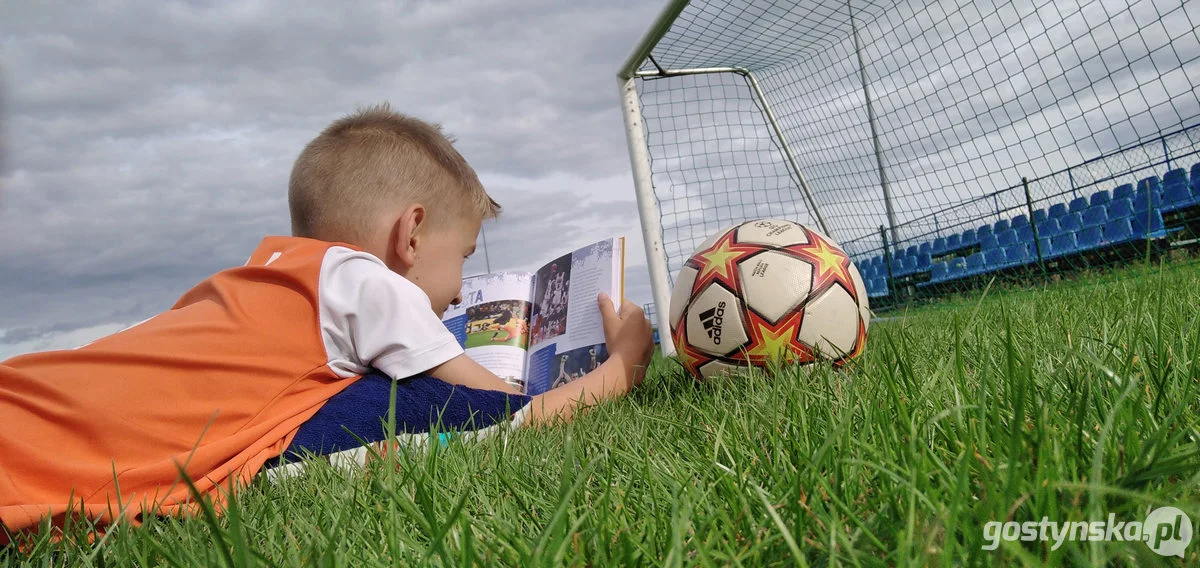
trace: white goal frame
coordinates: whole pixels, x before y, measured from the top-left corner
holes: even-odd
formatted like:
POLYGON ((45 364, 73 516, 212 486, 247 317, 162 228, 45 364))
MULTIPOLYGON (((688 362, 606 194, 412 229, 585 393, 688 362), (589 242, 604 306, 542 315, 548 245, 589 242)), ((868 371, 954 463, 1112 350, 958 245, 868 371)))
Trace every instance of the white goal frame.
POLYGON ((744 67, 720 67, 677 69, 664 69, 655 64, 656 69, 651 71, 640 70, 654 47, 670 29, 672 24, 688 4, 690 0, 670 0, 621 67, 617 75, 627 140, 654 302, 656 309, 661 349, 664 356, 675 355, 675 349, 670 336, 670 310, 671 282, 663 240, 663 232, 659 207, 654 191, 649 151, 636 82, 639 77, 658 77, 726 73, 741 75, 746 78, 767 122, 772 127, 770 133, 785 157, 787 165, 799 186, 806 205, 815 217, 822 231, 832 235, 809 188, 808 184, 753 72, 744 67))

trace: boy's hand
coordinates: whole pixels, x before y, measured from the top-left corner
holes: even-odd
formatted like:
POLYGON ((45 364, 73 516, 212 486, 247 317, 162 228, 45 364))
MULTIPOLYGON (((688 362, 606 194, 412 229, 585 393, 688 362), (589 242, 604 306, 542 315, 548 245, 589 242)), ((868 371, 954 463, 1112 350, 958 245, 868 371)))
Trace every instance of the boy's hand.
POLYGON ((651 325, 641 309, 634 303, 626 301, 616 311, 609 296, 601 292, 598 299, 609 359, 594 370, 583 377, 534 397, 528 419, 531 424, 546 424, 561 420, 569 420, 575 412, 604 400, 623 396, 642 381, 653 350, 651 325))
POLYGON ((631 378, 634 385, 640 384, 653 353, 654 348, 651 324, 640 307, 627 299, 621 306, 619 313, 614 309, 612 300, 607 294, 601 293, 598 297, 606 343, 609 354, 621 356, 627 364, 632 366, 631 378))

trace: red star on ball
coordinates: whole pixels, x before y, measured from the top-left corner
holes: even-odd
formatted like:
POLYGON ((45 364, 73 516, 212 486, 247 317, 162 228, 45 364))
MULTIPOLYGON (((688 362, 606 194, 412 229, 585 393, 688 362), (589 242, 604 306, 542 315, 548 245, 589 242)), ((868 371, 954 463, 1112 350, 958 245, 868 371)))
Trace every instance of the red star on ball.
POLYGON ((699 367, 708 361, 708 357, 702 354, 688 343, 686 339, 685 322, 680 322, 680 324, 672 333, 673 339, 677 349, 677 356, 680 362, 688 372, 692 374, 696 377, 699 377, 699 367))
POLYGON ((751 339, 749 343, 750 347, 742 353, 742 358, 755 365, 763 365, 770 361, 777 360, 798 363, 808 363, 814 359, 812 353, 796 340, 803 317, 803 311, 797 310, 773 324, 752 311, 748 313, 749 324, 748 331, 751 339))
POLYGON ((785 250, 809 262, 813 267, 813 278, 811 290, 809 297, 817 297, 836 283, 840 283, 858 303, 857 290, 853 283, 850 270, 851 262, 848 256, 835 245, 811 230, 805 229, 808 239, 807 243, 789 246, 785 250))
POLYGON ((702 290, 711 282, 718 281, 731 289, 737 289, 735 284, 736 278, 737 264, 742 258, 762 250, 762 246, 737 244, 735 240, 736 230, 730 230, 708 248, 695 253, 692 258, 696 262, 699 273, 693 286, 693 290, 702 290))

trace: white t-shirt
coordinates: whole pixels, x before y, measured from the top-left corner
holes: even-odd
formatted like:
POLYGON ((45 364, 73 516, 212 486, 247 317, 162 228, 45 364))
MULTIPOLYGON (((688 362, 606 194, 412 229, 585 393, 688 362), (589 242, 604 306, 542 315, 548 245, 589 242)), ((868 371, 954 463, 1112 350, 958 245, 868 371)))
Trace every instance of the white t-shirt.
POLYGON ((429 298, 418 286, 390 270, 375 255, 339 246, 328 248, 322 263, 318 288, 320 325, 330 367, 338 376, 347 377, 361 375, 373 367, 396 379, 406 378, 428 370, 462 354, 463 350, 453 335, 432 310, 429 298))

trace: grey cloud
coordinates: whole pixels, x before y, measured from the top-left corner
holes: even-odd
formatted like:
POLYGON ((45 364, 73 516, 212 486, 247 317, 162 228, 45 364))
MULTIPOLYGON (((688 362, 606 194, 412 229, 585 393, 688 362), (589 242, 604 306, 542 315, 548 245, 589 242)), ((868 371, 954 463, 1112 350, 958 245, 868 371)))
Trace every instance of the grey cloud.
POLYGON ((29 76, 15 92, 16 131, 24 130, 21 116, 31 116, 49 141, 173 133, 193 127, 273 130, 291 125, 314 130, 353 104, 393 99, 400 107, 445 124, 460 137, 462 149, 481 169, 527 174, 553 169, 610 174, 623 157, 613 71, 647 20, 645 10, 614 4, 566 9, 554 2, 510 3, 459 2, 410 7, 402 4, 347 8, 277 6, 252 15, 223 5, 206 11, 181 9, 175 4, 152 3, 118 13, 72 10, 70 14, 27 15, 11 25, 54 20, 54 29, 17 32, 18 40, 8 56, 17 77, 29 76), (65 113, 94 112, 87 121, 73 121, 65 113))

